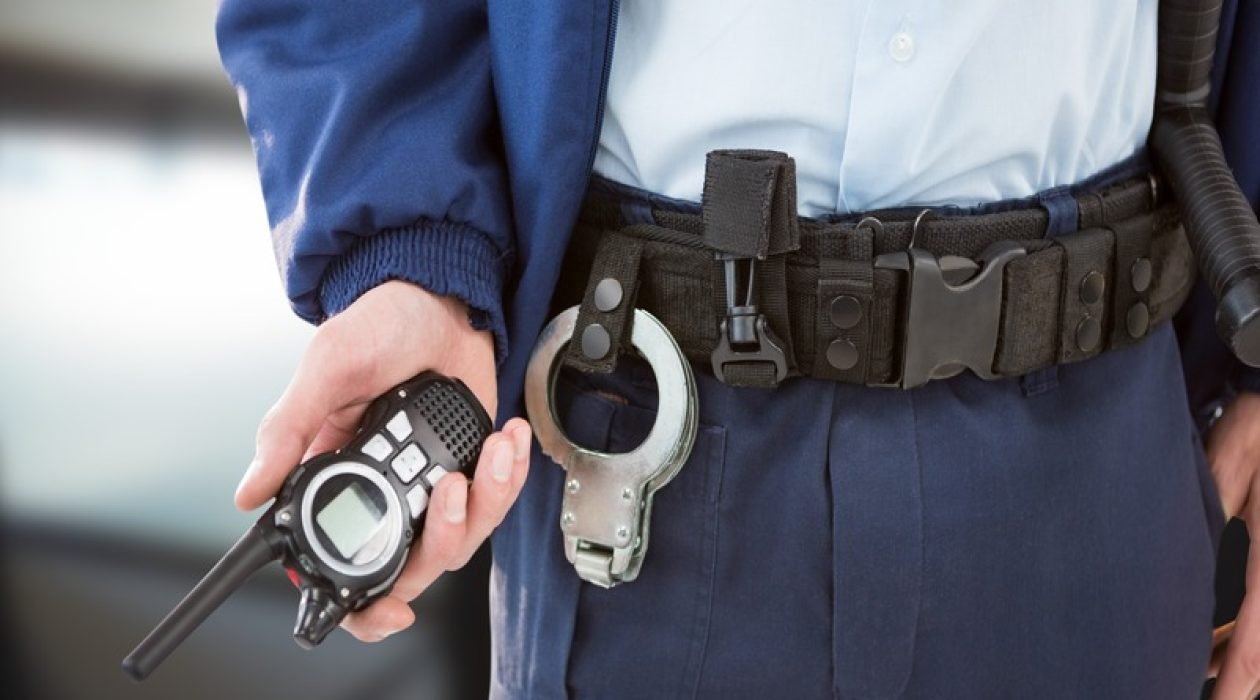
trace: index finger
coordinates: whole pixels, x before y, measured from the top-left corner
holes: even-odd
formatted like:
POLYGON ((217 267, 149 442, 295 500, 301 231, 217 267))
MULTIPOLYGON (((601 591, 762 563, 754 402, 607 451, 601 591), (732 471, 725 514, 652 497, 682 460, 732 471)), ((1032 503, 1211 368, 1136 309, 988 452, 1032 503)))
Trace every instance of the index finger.
POLYGON ((251 510, 262 505, 275 495, 286 477, 300 462, 329 416, 338 410, 354 403, 365 401, 357 389, 361 384, 355 376, 355 358, 350 352, 340 353, 327 349, 327 342, 317 335, 309 347, 284 394, 262 421, 257 434, 255 455, 236 491, 235 502, 240 510, 251 510))

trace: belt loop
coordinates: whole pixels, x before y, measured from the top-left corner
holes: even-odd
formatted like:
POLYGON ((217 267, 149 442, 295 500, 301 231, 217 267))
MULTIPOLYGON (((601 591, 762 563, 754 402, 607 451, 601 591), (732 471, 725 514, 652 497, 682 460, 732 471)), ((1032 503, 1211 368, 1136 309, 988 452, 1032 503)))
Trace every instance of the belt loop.
POLYGON ((785 256, 799 248, 799 225, 796 212, 794 161, 785 154, 771 151, 721 150, 708 153, 702 202, 703 242, 716 253, 721 308, 718 344, 712 355, 713 371, 722 382, 737 386, 773 387, 783 380, 794 367, 788 306, 785 256))
POLYGON ((632 315, 638 288, 640 266, 643 244, 641 240, 610 230, 602 236, 593 263, 574 329, 574 336, 565 357, 565 364, 587 373, 610 373, 615 369, 620 347, 630 339, 632 315))
POLYGON ((1039 194, 1037 198, 1042 208, 1046 210, 1048 217, 1047 227, 1043 237, 1050 239, 1075 231, 1078 227, 1079 211, 1077 200, 1070 193, 1070 187, 1065 186, 1053 189, 1039 194))

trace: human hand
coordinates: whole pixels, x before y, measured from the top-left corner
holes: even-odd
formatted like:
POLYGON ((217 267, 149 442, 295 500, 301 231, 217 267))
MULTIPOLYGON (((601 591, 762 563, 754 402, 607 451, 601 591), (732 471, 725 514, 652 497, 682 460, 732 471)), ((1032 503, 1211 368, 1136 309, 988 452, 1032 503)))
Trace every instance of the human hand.
POLYGON ((1207 454, 1226 517, 1238 517, 1246 521, 1253 536, 1250 547, 1246 576, 1247 589, 1255 592, 1244 599, 1236 623, 1217 631, 1209 674, 1219 673, 1213 696, 1214 700, 1252 700, 1260 691, 1260 394, 1244 393, 1234 399, 1208 435, 1207 454))
MULTIPOLYGON (((290 472, 308 457, 342 447, 352 437, 365 410, 375 397, 426 369, 461 379, 494 417, 497 403, 495 368, 491 333, 471 329, 465 305, 455 299, 440 297, 408 282, 390 281, 368 291, 343 312, 320 325, 286 390, 259 425, 255 455, 235 494, 236 506, 244 511, 260 507, 275 495, 290 472)), ((415 617, 408 604, 445 571, 462 567, 505 516, 526 479, 531 431, 525 420, 514 418, 485 441, 472 482, 461 478, 441 479, 431 497, 419 546, 413 549, 391 592, 362 610, 348 615, 341 625, 361 641, 378 641, 411 625, 415 617)))

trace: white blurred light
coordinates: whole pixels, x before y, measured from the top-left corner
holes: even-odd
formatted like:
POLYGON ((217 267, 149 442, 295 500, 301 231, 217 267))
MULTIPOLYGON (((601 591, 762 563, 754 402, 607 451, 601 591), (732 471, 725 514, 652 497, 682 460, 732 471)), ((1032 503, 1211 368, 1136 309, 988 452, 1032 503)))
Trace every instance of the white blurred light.
POLYGON ((4 506, 8 511, 100 523, 124 529, 170 527, 172 534, 219 541, 241 523, 230 504, 231 491, 251 453, 254 424, 283 386, 311 330, 289 312, 276 272, 252 158, 247 148, 0 125, 0 439, 4 506))

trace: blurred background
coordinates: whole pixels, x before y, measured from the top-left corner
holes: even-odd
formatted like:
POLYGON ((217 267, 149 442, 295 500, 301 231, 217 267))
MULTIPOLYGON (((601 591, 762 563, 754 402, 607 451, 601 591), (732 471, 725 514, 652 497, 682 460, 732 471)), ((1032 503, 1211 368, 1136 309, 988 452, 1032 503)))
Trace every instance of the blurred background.
POLYGON ((298 598, 278 566, 262 571, 141 686, 119 671, 119 661, 199 578, 254 519, 231 507, 232 492, 252 453, 255 424, 283 388, 312 330, 289 311, 276 273, 253 158, 231 87, 220 70, 213 31, 216 0, 4 0, 0 5, 0 520, 0 621, 0 647, 19 651, 0 662, 0 695, 6 698, 484 698, 488 673, 483 553, 468 573, 446 577, 417 603, 418 625, 378 645, 361 645, 340 631, 315 651, 303 652, 289 639, 298 598))

